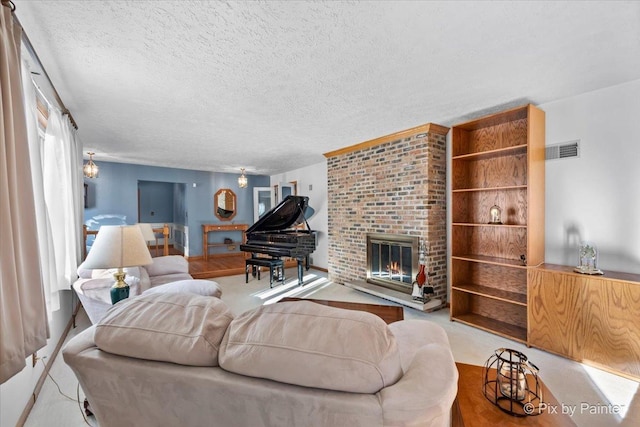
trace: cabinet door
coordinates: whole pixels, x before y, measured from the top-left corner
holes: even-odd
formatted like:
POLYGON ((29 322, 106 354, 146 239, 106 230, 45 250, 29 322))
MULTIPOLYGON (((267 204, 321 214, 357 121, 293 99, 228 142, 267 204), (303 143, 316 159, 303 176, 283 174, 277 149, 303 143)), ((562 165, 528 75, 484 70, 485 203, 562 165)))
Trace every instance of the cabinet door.
POLYGON ((585 339, 584 329, 586 320, 583 306, 584 298, 584 291, 582 286, 575 276, 560 274, 533 269, 528 272, 529 282, 529 307, 528 336, 530 345, 556 353, 580 361, 585 339))
POLYGON ((640 379, 640 286, 636 283, 627 283, 599 278, 585 277, 582 281, 585 294, 585 301, 583 305, 583 313, 585 325, 585 343, 581 356, 582 361, 599 366, 611 367, 615 370, 630 374, 640 379))

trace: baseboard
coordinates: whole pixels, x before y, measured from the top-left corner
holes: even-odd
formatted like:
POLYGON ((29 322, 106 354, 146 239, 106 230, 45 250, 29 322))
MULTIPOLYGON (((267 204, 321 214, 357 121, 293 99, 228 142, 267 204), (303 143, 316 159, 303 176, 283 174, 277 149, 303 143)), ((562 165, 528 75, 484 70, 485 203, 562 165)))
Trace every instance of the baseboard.
POLYGON ((16 427, 23 427, 36 401, 53 364, 69 332, 74 325, 74 320, 82 304, 78 301, 72 315, 69 320, 67 325, 60 338, 53 352, 49 357, 44 369, 37 382, 33 392, 16 424, 16 427))

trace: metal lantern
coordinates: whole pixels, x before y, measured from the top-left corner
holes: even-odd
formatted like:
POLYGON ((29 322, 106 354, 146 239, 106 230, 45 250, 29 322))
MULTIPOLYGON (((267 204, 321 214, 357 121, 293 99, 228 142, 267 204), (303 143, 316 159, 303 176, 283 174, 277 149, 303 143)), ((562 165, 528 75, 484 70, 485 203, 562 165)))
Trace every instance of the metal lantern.
POLYGON ((483 393, 488 400, 503 411, 513 416, 521 417, 531 415, 537 415, 541 412, 542 392, 538 378, 538 368, 530 362, 523 353, 511 349, 499 348, 486 362, 483 369, 483 393))

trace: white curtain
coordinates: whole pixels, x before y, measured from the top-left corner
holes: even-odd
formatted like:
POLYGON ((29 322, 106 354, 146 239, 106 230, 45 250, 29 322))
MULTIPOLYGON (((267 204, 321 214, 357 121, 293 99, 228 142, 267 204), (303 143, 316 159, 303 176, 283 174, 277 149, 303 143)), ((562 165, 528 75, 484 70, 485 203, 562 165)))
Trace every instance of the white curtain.
POLYGON ((36 218, 40 260, 42 269, 42 278, 47 309, 49 316, 60 307, 58 287, 58 280, 55 257, 52 228, 45 202, 43 172, 43 154, 44 146, 43 141, 44 137, 39 134, 36 91, 36 86, 32 79, 28 63, 23 60, 22 65, 22 78, 29 145, 30 162, 33 184, 36 218))
POLYGON ((4 382, 23 369, 28 356, 45 346, 49 333, 39 260, 35 212, 20 69, 20 43, 22 28, 14 21, 7 3, 3 0, 0 9, 0 110, 2 117, 0 132, 0 342, 0 384, 4 382))
POLYGON ((50 225, 47 232, 51 240, 48 244, 53 246, 53 252, 48 254, 49 260, 55 260, 55 283, 50 284, 50 292, 55 293, 60 290, 69 289, 77 277, 76 271, 81 259, 83 202, 82 157, 82 147, 68 117, 63 115, 57 107, 50 107, 46 131, 41 154, 44 201, 50 225))

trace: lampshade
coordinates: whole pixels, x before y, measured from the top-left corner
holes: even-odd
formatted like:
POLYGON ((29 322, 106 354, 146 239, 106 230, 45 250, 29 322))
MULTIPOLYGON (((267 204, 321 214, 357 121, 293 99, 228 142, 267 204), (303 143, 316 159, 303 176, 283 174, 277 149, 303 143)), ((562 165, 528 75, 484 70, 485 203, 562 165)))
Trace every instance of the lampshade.
POLYGON ((152 227, 151 224, 147 223, 138 223, 137 225, 139 226, 142 232, 145 242, 155 241, 156 237, 152 227))
POLYGON ((92 157, 95 153, 91 152, 88 152, 89 158, 88 162, 83 166, 83 173, 85 177, 90 178, 97 178, 99 173, 99 169, 97 165, 93 162, 92 157))
POLYGON ((84 267, 89 269, 108 268, 119 268, 146 265, 153 262, 141 229, 138 225, 118 226, 106 226, 101 226, 90 251, 84 263, 84 267))
POLYGON ((248 182, 247 178, 245 174, 245 169, 243 168, 241 168, 241 175, 238 179, 238 184, 240 188, 244 188, 247 187, 248 182))

